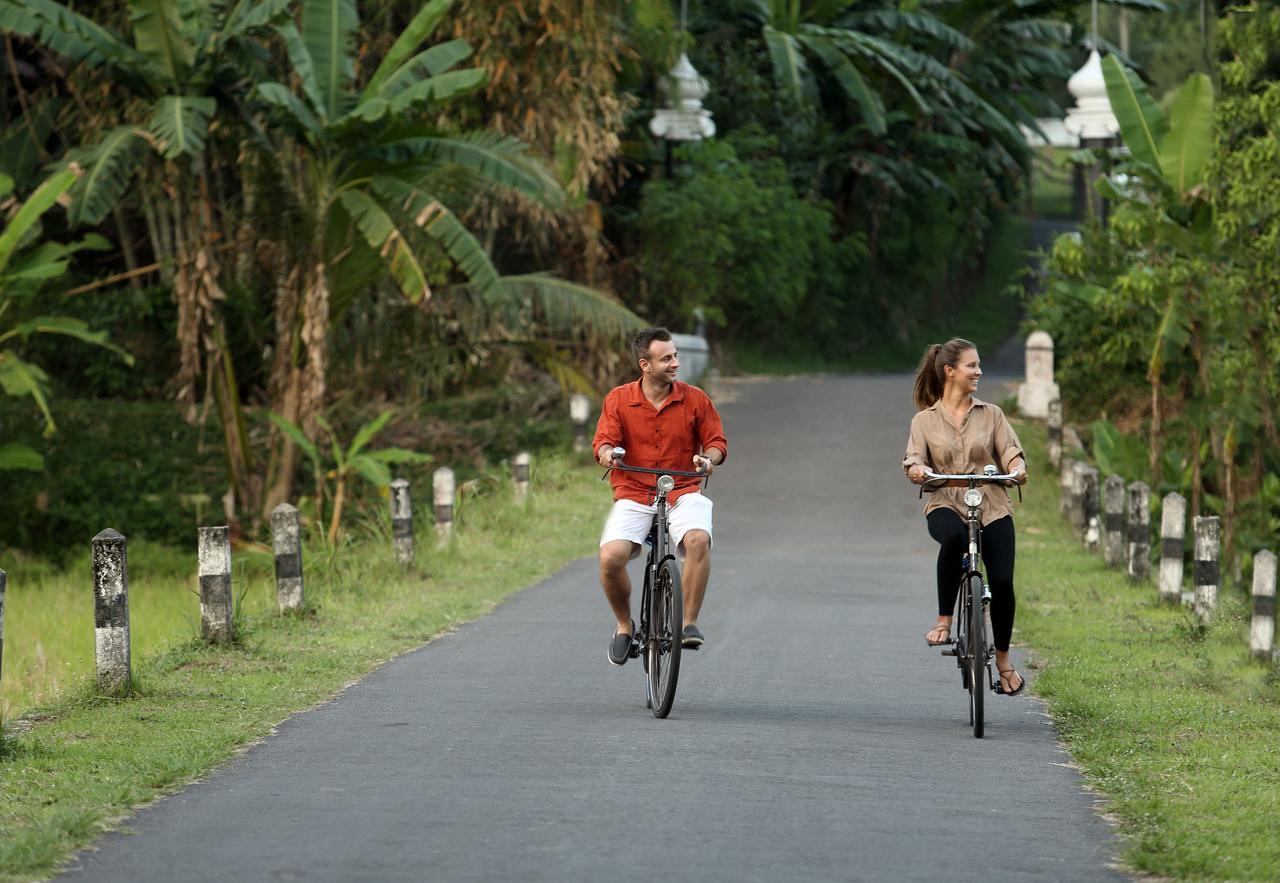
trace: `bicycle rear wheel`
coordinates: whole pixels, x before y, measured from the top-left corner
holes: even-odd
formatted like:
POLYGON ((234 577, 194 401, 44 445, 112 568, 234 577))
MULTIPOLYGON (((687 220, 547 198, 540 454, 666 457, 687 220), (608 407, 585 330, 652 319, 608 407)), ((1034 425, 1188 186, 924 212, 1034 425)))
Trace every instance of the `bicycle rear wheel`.
POLYGON ((659 564, 650 596, 649 627, 646 656, 652 712, 656 718, 666 718, 673 704, 678 680, 683 624, 683 605, 680 570, 676 560, 669 558, 659 564))
POLYGON ((970 696, 972 725, 975 738, 982 738, 984 729, 983 702, 987 686, 985 677, 986 661, 986 644, 984 614, 982 605, 983 585, 980 574, 973 574, 966 578, 965 586, 967 630, 965 651, 968 658, 968 683, 970 696))

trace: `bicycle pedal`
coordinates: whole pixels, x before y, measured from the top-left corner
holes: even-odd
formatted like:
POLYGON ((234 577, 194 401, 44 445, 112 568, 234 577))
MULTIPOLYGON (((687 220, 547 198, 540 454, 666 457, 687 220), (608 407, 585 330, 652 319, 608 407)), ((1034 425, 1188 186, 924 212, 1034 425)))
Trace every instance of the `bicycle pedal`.
POLYGON ((957 655, 957 649, 954 645, 940 651, 940 655, 953 657, 957 655))

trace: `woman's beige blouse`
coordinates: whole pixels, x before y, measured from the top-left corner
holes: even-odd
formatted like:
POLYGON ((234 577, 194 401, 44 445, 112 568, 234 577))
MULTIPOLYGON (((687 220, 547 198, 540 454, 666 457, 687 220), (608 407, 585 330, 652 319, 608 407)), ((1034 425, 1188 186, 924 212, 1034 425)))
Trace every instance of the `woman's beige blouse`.
MULTIPOLYGON (((980 474, 985 465, 995 465, 1001 473, 1010 472, 1013 464, 1020 461, 1025 465, 1025 456, 1015 432, 998 406, 973 398, 971 407, 958 429, 947 415, 940 401, 916 414, 912 420, 903 463, 904 472, 914 465, 922 465, 936 472, 955 474, 980 474)), ((984 526, 1002 517, 1012 514, 1013 508, 1007 489, 994 485, 983 485, 982 522, 984 526)), ((938 508, 950 508, 963 518, 968 514, 962 498, 966 488, 947 487, 926 495, 925 515, 938 508)))

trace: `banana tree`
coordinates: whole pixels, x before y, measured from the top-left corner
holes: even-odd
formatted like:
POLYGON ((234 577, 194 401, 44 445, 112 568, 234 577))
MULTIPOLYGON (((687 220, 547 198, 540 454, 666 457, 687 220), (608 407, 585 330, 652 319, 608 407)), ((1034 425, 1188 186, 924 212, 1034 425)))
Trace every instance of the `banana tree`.
POLYGON ((200 4, 187 0, 127 0, 132 32, 129 39, 54 0, 0 0, 0 30, 29 37, 72 62, 65 76, 74 81, 82 67, 100 72, 112 85, 107 113, 119 122, 93 140, 68 152, 66 159, 84 170, 70 193, 69 218, 73 226, 95 225, 131 194, 138 193, 146 216, 151 248, 164 278, 171 283, 178 308, 179 371, 175 380, 188 419, 195 420, 199 379, 207 371, 220 415, 232 482, 239 490, 249 485, 253 465, 240 401, 216 304, 224 299, 223 272, 215 242, 230 239, 214 217, 206 155, 216 123, 229 132, 238 128, 247 84, 261 75, 260 37, 268 35, 270 27, 288 17, 291 0, 240 0, 200 4))
MULTIPOLYGON (((1203 194, 1207 167, 1214 148, 1214 96, 1211 80, 1203 73, 1192 73, 1178 90, 1167 116, 1150 94, 1140 77, 1111 54, 1101 61, 1108 95, 1131 159, 1119 164, 1115 171, 1133 176, 1144 185, 1136 195, 1131 188, 1118 186, 1113 178, 1102 179, 1099 186, 1110 199, 1135 200, 1155 215, 1154 228, 1163 247, 1182 263, 1209 264, 1214 251, 1212 203, 1203 194)), ((1151 389, 1151 429, 1150 462, 1154 484, 1161 480, 1164 368, 1171 354, 1189 350, 1199 366, 1198 376, 1208 377, 1204 361, 1203 328, 1193 317, 1202 312, 1194 307, 1201 298, 1200 273, 1188 274, 1174 267, 1170 275, 1181 280, 1167 286, 1166 299, 1150 345, 1147 376, 1151 389)), ((1194 502, 1199 503, 1200 478, 1198 469, 1192 490, 1194 502)), ((1198 449, 1202 427, 1195 428, 1193 449, 1198 449)), ((1208 395, 1208 380, 1203 380, 1201 393, 1208 395)), ((1222 444, 1215 434, 1215 448, 1222 444)))
MULTIPOLYGON (((30 396, 44 417, 46 437, 57 430, 48 397, 48 376, 40 366, 22 357, 16 346, 23 340, 35 334, 57 334, 111 350, 132 365, 132 356, 108 341, 105 332, 92 330, 81 320, 63 316, 41 315, 7 324, 6 316, 22 297, 35 293, 40 284, 64 274, 70 257, 79 250, 108 248, 108 242, 95 234, 70 245, 49 242, 37 243, 40 219, 76 182, 79 170, 64 170, 46 179, 17 210, 0 233, 0 389, 11 396, 30 396)), ((0 442, 0 470, 22 469, 40 471, 44 464, 40 454, 27 445, 0 442)), ((12 193, 14 181, 6 175, 0 174, 0 204, 12 193)))
MULTIPOLYGON (((369 286, 386 277, 410 300, 428 309, 438 288, 462 284, 492 304, 510 303, 530 293, 545 303, 575 303, 604 323, 625 324, 635 318, 607 297, 542 276, 503 281, 484 248, 458 216, 479 193, 496 189, 511 191, 552 206, 563 198, 558 184, 519 141, 486 132, 455 133, 428 120, 443 120, 448 101, 474 92, 486 82, 484 70, 464 66, 472 47, 458 38, 424 46, 443 20, 453 0, 433 0, 422 7, 363 83, 356 81, 354 39, 360 23, 354 0, 303 0, 300 23, 284 22, 275 29, 288 54, 289 80, 258 83, 253 97, 271 124, 262 130, 264 152, 278 163, 279 177, 290 189, 288 210, 291 263, 282 270, 276 306, 278 337, 270 386, 273 411, 314 439, 327 392, 329 327, 369 286)), ((289 496, 297 461, 297 439, 283 433, 273 454, 273 471, 264 509, 289 496)))

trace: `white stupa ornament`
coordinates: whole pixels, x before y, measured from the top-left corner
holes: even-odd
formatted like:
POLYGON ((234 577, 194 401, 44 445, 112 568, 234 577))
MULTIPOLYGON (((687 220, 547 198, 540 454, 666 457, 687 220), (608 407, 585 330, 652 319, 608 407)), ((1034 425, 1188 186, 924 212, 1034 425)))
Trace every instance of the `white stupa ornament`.
POLYGON ((656 137, 672 141, 694 141, 712 137, 716 130, 710 111, 703 109, 702 100, 709 91, 708 83, 693 67, 686 54, 682 53, 668 75, 659 84, 660 92, 665 96, 665 107, 658 109, 650 123, 650 130, 656 137))
POLYGON ((1076 99, 1076 106, 1069 110, 1063 123, 1066 130, 1081 139, 1108 139, 1117 136, 1120 130, 1119 124, 1112 110, 1107 94, 1105 79, 1102 70, 1100 56, 1095 47, 1091 52, 1085 64, 1069 78, 1067 88, 1076 99))

